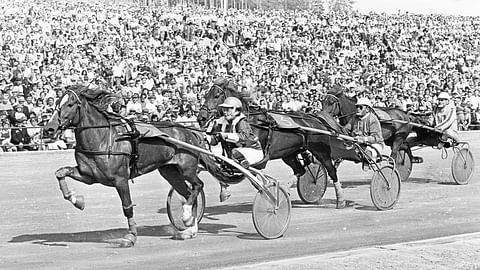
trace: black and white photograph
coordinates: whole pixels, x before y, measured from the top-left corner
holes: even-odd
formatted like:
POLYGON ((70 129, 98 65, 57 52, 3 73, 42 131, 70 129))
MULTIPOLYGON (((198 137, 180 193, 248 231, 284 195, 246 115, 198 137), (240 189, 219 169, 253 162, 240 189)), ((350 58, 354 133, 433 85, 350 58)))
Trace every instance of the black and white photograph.
POLYGON ((480 161, 480 1, 467 0, 0 0, 0 232, 0 270, 120 270, 124 269, 299 270, 384 270, 418 269, 423 270, 480 270, 480 161))

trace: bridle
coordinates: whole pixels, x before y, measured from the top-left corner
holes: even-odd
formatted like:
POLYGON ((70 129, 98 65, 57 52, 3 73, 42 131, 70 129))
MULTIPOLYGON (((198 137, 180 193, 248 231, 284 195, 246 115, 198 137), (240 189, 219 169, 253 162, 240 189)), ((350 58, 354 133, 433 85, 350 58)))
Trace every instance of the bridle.
MULTIPOLYGON (((125 125, 126 124, 122 121, 119 123, 115 124, 111 124, 109 120, 109 125, 96 125, 81 127, 76 127, 74 128, 78 131, 82 131, 86 129, 99 128, 109 128, 117 126, 125 125)), ((77 93, 71 90, 66 90, 64 95, 62 96, 64 97, 68 94, 72 94, 75 98, 75 104, 81 105, 80 104, 82 103, 77 93)), ((61 131, 63 131, 69 127, 72 121, 72 120, 68 119, 68 121, 64 124, 60 124, 58 128, 61 131)), ((60 107, 64 104, 60 103, 55 107, 55 111, 60 117, 60 107)), ((108 116, 107 119, 108 121, 108 116)))
MULTIPOLYGON (((113 146, 115 142, 112 138, 112 135, 115 127, 120 126, 126 127, 126 131, 135 130, 134 126, 122 117, 118 123, 111 123, 109 117, 102 112, 105 116, 107 120, 108 124, 100 125, 85 126, 75 127, 75 132, 78 133, 88 129, 98 129, 107 128, 110 135, 108 136, 107 145, 107 150, 88 150, 84 149, 78 145, 75 148, 76 151, 82 153, 90 155, 105 155, 109 157, 112 156, 128 156, 135 161, 136 150, 133 150, 137 146, 133 146, 133 139, 131 139, 132 143, 132 152, 114 151, 113 146)), ((75 104, 81 105, 82 103, 77 93, 71 90, 66 90, 64 97, 68 94, 72 94, 75 98, 75 104)), ((61 132, 62 131, 69 127, 71 123, 70 119, 63 124, 60 124, 58 128, 61 132)), ((60 114, 60 107, 64 104, 60 103, 60 104, 56 106, 56 113, 60 114)), ((122 140, 122 138, 119 139, 122 140)))
MULTIPOLYGON (((77 104, 81 104, 80 98, 79 98, 78 94, 71 90, 67 89, 62 97, 61 101, 56 107, 55 105, 54 113, 57 113, 59 118, 60 114, 60 108, 63 104, 62 102, 66 95, 68 94, 72 94, 75 98, 75 103, 77 104)), ((66 123, 59 123, 58 129, 61 131, 63 131, 67 129, 70 125, 72 120, 71 119, 67 119, 66 123)))

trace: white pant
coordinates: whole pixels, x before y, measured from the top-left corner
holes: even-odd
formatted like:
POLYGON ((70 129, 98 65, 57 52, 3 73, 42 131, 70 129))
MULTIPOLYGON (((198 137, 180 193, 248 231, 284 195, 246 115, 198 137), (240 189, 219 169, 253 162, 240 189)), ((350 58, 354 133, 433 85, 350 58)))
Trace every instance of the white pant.
POLYGON ((368 146, 364 149, 366 150, 370 152, 371 152, 371 158, 374 160, 378 159, 377 158, 377 153, 379 153, 381 154, 383 150, 384 146, 383 144, 372 144, 368 146), (377 151, 378 149, 378 152, 377 151))
POLYGON ((236 150, 242 154, 249 163, 250 164, 254 164, 260 161, 264 158, 263 152, 264 151, 251 148, 235 148, 236 150))

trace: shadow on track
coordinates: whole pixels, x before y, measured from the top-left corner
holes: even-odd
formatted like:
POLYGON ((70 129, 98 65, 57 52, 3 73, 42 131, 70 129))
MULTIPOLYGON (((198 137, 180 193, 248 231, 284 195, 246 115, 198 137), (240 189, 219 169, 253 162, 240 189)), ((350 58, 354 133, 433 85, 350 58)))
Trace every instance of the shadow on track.
MULTIPOLYGON (((90 231, 70 233, 54 233, 34 234, 30 234, 15 236, 8 242, 12 243, 31 242, 34 244, 38 244, 52 246, 60 245, 61 247, 65 242, 74 243, 88 243, 86 242, 95 243, 110 243, 116 239, 122 238, 126 231, 126 229, 116 228, 118 229, 113 229, 94 231, 90 231)), ((173 228, 169 225, 162 225, 158 226, 139 226, 138 235, 143 236, 161 237, 164 236, 172 236, 173 232, 173 228)))
MULTIPOLYGON (((102 243, 115 244, 122 238, 126 231, 126 229, 120 228, 115 229, 69 233, 55 233, 33 234, 20 235, 12 238, 8 243, 16 243, 31 242, 34 244, 49 246, 69 246, 65 243, 102 243)), ((154 226, 138 226, 138 236, 142 237, 172 237, 174 234, 174 230, 170 224, 166 225, 154 226)), ((207 224, 201 223, 199 226, 200 233, 216 234, 227 231, 229 229, 236 228, 236 226, 221 224, 207 224)), ((240 232, 235 232, 235 234, 242 233, 240 232)))
MULTIPOLYGON (((204 212, 203 219, 215 220, 219 220, 218 216, 225 215, 232 213, 245 213, 249 214, 252 212, 252 208, 253 206, 251 202, 247 203, 236 203, 232 204, 220 205, 210 207, 206 207, 204 212)), ((161 208, 156 212, 162 214, 166 214, 167 212, 166 208, 161 208)))
MULTIPOLYGON (((335 206, 336 200, 332 199, 322 199, 316 204, 306 204, 299 200, 292 201, 292 208, 305 209, 315 208, 320 209, 329 209, 336 210, 335 206)), ((354 201, 350 200, 346 200, 346 209, 349 208, 353 208, 354 210, 371 211, 378 211, 374 206, 359 204, 354 201)))
POLYGON ((411 177, 406 180, 405 180, 401 182, 408 183, 425 184, 427 184, 435 182, 437 182, 432 179, 426 178, 415 178, 411 177))

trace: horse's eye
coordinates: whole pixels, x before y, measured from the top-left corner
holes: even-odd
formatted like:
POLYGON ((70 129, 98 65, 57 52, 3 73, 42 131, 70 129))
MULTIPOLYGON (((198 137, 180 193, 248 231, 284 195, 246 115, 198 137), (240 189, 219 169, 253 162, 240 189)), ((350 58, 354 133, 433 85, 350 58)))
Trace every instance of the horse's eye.
POLYGON ((74 106, 74 104, 72 103, 70 103, 66 106, 70 107, 70 108, 74 106))
POLYGON ((216 99, 220 97, 220 94, 218 93, 219 94, 215 94, 214 98, 216 98, 216 99))

